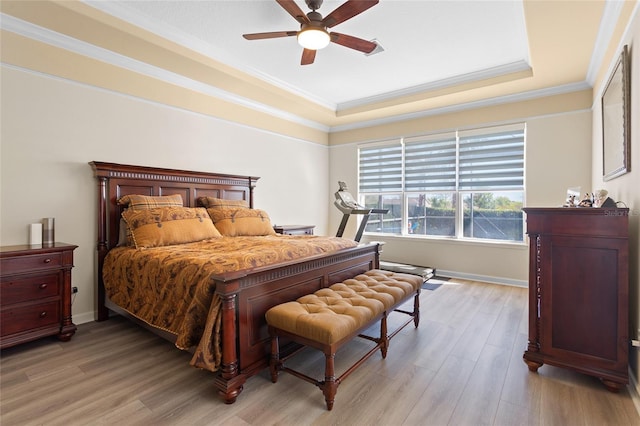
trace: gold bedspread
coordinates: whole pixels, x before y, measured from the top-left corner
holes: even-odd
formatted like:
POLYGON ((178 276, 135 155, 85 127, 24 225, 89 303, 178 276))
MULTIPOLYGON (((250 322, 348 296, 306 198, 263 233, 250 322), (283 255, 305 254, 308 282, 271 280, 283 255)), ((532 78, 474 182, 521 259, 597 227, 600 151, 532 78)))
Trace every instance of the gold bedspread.
POLYGON ((186 350, 196 346, 191 364, 214 372, 219 368, 221 359, 220 338, 220 299, 215 293, 215 284, 209 279, 212 275, 270 265, 356 246, 354 241, 334 237, 273 235, 256 237, 225 237, 212 240, 171 246, 141 249, 126 247, 116 247, 107 254, 103 268, 103 279, 108 299, 146 323, 176 335, 176 347, 186 350))

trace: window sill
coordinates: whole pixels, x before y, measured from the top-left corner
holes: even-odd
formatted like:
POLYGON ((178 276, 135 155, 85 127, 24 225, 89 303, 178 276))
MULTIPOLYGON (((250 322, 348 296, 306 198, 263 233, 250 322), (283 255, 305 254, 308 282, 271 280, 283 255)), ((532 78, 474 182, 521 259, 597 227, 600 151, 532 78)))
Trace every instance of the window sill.
POLYGON ((451 237, 444 237, 417 235, 396 235, 377 233, 365 233, 362 238, 368 241, 389 240, 402 240, 421 241, 438 244, 444 244, 463 245, 481 247, 504 248, 525 250, 528 249, 528 242, 518 242, 498 241, 474 239, 458 239, 451 237))

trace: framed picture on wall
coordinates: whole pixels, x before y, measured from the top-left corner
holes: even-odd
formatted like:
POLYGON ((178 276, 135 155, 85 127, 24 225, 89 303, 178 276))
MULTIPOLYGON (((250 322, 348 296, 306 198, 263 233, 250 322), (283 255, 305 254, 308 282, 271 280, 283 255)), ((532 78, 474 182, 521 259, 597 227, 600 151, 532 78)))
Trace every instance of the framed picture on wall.
POLYGON ((616 63, 612 73, 606 85, 601 99, 602 115, 603 157, 603 180, 607 181, 627 173, 631 170, 630 149, 630 64, 627 44, 625 45, 616 63))

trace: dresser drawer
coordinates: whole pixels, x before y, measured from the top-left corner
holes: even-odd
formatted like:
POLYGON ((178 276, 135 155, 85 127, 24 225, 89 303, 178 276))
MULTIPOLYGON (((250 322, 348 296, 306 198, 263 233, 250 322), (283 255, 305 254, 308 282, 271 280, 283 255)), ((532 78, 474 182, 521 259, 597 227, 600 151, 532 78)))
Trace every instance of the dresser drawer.
POLYGON ((1 311, 0 335, 5 336, 25 331, 31 330, 56 324, 60 324, 61 320, 60 309, 60 301, 51 301, 46 303, 18 306, 1 311))
POLYGON ((52 268, 61 266, 63 262, 62 253, 58 252, 53 252, 51 253, 37 254, 25 256, 19 256, 0 259, 0 268, 3 276, 11 274, 52 268))
POLYGON ((4 307, 5 306, 25 301, 41 299, 60 295, 60 287, 58 282, 59 274, 55 273, 47 274, 37 275, 39 276, 20 277, 4 280, 0 284, 0 298, 4 307))

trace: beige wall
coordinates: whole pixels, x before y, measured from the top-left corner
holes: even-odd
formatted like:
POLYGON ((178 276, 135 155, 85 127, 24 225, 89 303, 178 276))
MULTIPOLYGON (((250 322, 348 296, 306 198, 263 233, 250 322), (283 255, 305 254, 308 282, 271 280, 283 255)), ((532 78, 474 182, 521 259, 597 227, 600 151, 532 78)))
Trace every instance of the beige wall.
MULTIPOLYGON (((517 119, 526 123, 526 206, 560 206, 564 201, 567 187, 580 186, 586 189, 590 188, 591 148, 591 110, 572 110, 551 115, 523 116, 517 119)), ((448 275, 526 286, 528 277, 528 251, 526 245, 468 242, 429 238, 410 237, 365 236, 362 241, 377 240, 385 242, 382 258, 386 260, 435 267, 448 275)), ((332 146, 330 150, 330 188, 337 189, 337 180, 346 181, 352 192, 357 193, 357 142, 332 146)), ((439 121, 448 124, 448 128, 464 128, 471 125, 462 113, 453 116, 439 116, 424 120, 423 126, 431 132, 439 121)), ((493 125, 503 116, 513 120, 513 111, 523 110, 519 104, 511 104, 492 108, 493 125)), ((342 216, 335 206, 330 212, 330 229, 336 229, 342 216)), ((346 236, 355 234, 355 219, 351 219, 350 226, 345 233, 346 236)), ((558 98, 547 98, 550 110, 556 109, 558 98)), ((467 117, 482 115, 482 111, 470 111, 467 117)), ((418 124, 412 123, 410 127, 415 131, 418 124)), ((543 103, 539 110, 545 110, 543 103)), ((396 133, 395 137, 405 136, 396 133)), ((392 137, 392 133, 384 136, 392 137)))
POLYGON ((325 145, 307 142, 175 108, 56 78, 3 66, 1 70, 0 199, 0 245, 27 244, 28 224, 40 221, 44 217, 56 217, 56 240, 77 244, 72 281, 79 289, 73 305, 74 321, 83 322, 93 320, 95 269, 97 186, 88 163, 92 160, 193 170, 260 176, 255 193, 257 207, 265 209, 275 224, 314 224, 319 234, 327 231, 326 201, 324 195, 328 193, 328 149, 325 145))
MULTIPOLYGON (((640 338, 638 331, 640 327, 640 71, 640 14, 637 7, 635 17, 619 44, 617 40, 609 46, 609 59, 602 64, 599 79, 595 86, 593 106, 592 157, 592 186, 598 189, 602 188, 607 190, 611 198, 617 201, 623 201, 630 209, 629 223, 630 227, 630 322, 630 337, 635 340, 640 338), (628 45, 631 61, 631 172, 604 183, 602 177, 602 127, 600 99, 604 85, 608 79, 613 64, 618 58, 624 44, 628 45)), ((630 348, 630 366, 636 384, 640 383, 640 351, 636 348, 630 348)))

